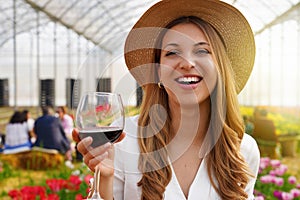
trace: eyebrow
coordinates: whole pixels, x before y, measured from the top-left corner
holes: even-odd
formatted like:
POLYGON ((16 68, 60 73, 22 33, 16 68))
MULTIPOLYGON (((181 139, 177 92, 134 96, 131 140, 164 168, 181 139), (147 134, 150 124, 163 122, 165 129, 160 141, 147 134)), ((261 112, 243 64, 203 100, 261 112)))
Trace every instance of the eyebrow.
MULTIPOLYGON (((193 45, 194 46, 201 46, 205 45, 210 46, 210 44, 206 42, 199 42, 193 45)), ((169 46, 178 47, 179 45, 175 43, 170 43, 166 45, 162 48, 164 49, 169 46)))
POLYGON ((210 46, 210 44, 206 42, 200 42, 198 43, 197 43, 193 46, 196 46, 201 45, 199 46, 204 45, 210 46))
POLYGON ((171 46, 178 47, 179 45, 175 43, 170 43, 166 45, 162 48, 164 49, 169 46, 171 46))

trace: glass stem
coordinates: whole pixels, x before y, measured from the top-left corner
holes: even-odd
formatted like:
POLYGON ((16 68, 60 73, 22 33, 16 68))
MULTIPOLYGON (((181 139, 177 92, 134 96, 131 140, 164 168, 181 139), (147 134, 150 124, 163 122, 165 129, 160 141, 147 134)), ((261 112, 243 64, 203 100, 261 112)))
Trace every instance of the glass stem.
POLYGON ((100 170, 98 166, 95 167, 94 180, 94 192, 91 199, 99 200, 103 200, 100 195, 100 192, 98 191, 100 186, 100 170))

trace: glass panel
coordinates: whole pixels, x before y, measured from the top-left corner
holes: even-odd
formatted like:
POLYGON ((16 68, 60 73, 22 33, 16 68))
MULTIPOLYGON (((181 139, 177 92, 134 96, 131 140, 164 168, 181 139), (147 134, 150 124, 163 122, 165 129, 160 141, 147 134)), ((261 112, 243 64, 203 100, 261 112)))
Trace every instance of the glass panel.
MULTIPOLYGON (((80 33, 91 40, 96 41, 103 41, 107 38, 106 34, 113 32, 129 30, 136 21, 138 17, 142 15, 145 10, 158 1, 158 0, 141 1, 137 0, 127 1, 129 0, 100 0, 102 1, 94 0, 85 1, 81 0, 31 0, 32 4, 46 10, 50 14, 60 18, 62 22, 72 28, 75 32, 80 33)), ((299 4, 300 0, 274 0, 270 1, 252 0, 223 0, 226 2, 234 5, 244 14, 255 32, 262 30, 267 25, 272 22, 288 10, 294 5, 299 4)), ((19 24, 17 27, 18 32, 29 30, 35 26, 36 22, 36 14, 31 6, 24 1, 17 0, 17 23, 19 24)), ((12 37, 12 5, 13 0, 0 5, 0 21, 4 26, 0 26, 0 42, 12 37)), ((41 15, 40 22, 44 24, 50 21, 49 16, 41 15)), ((292 18, 298 13, 290 13, 291 14, 286 16, 292 18)))
POLYGON ((57 17, 59 16, 59 12, 60 13, 69 5, 68 1, 54 0, 52 0, 46 5, 47 6, 42 8, 44 9, 48 12, 57 17))

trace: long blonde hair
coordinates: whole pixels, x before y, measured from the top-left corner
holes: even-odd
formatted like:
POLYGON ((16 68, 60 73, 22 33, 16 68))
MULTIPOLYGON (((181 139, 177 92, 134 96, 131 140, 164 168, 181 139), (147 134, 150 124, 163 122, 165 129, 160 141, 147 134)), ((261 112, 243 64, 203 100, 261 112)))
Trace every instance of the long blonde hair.
MULTIPOLYGON (((179 18, 170 23, 166 28, 168 29, 180 23, 191 23, 195 24, 201 28, 205 34, 212 48, 212 54, 219 76, 217 85, 211 95, 211 123, 221 123, 220 136, 216 138, 211 138, 216 140, 213 147, 206 158, 207 170, 211 184, 222 199, 247 199, 247 194, 244 190, 251 174, 245 161, 240 152, 240 145, 244 132, 244 125, 239 110, 232 68, 226 53, 226 49, 221 37, 214 28, 207 23, 196 17, 191 16, 179 18)), ((166 146, 174 136, 171 131, 171 119, 169 115, 168 96, 165 90, 161 89, 155 84, 148 84, 143 86, 144 95, 140 111, 140 115, 138 123, 140 127, 148 127, 147 129, 143 128, 139 128, 139 145, 140 149, 139 170, 144 174, 138 184, 142 191, 141 200, 158 200, 163 199, 164 192, 172 177, 172 172, 168 158, 168 154, 166 146), (168 117, 164 118, 164 111, 166 111, 168 117)), ((158 47, 156 53, 155 63, 159 63, 160 50, 160 46, 164 33, 162 33, 157 43, 158 47)), ((211 125, 207 133, 213 134, 216 130, 211 125)))

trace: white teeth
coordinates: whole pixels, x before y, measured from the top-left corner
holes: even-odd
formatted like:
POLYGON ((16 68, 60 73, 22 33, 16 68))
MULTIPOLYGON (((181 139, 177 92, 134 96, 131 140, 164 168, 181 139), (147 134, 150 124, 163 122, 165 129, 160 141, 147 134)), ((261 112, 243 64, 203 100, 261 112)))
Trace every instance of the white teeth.
POLYGON ((177 81, 187 83, 196 82, 200 81, 200 78, 198 77, 181 77, 177 79, 179 80, 177 81))

